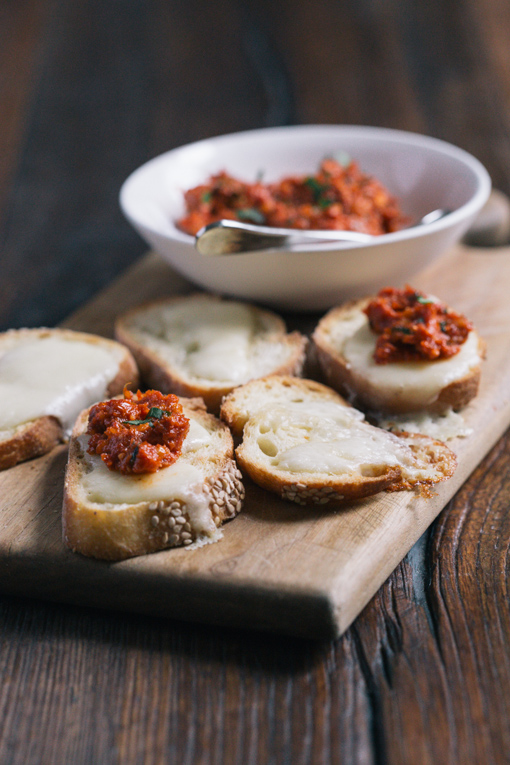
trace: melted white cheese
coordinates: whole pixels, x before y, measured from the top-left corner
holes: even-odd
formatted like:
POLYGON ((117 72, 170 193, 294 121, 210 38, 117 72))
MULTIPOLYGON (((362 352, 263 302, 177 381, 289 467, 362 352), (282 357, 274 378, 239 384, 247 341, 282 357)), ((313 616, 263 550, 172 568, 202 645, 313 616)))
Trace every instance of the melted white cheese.
POLYGON ((440 415, 436 414, 418 413, 411 415, 402 415, 389 417, 378 420, 378 425, 386 430, 397 431, 402 431, 427 435, 437 440, 446 441, 456 438, 461 438, 469 435, 473 432, 472 428, 467 426, 462 415, 454 411, 450 408, 445 413, 440 415))
POLYGON ((239 384, 252 378, 255 370, 259 370, 257 377, 270 372, 281 363, 280 357, 287 351, 279 344, 260 343, 265 333, 251 307, 236 302, 199 299, 149 309, 130 326, 130 333, 146 346, 152 349, 172 367, 179 369, 190 378, 214 383, 239 384))
MULTIPOLYGON (((376 364, 373 356, 377 337, 370 329, 367 317, 363 314, 358 321, 349 322, 353 333, 346 338, 336 337, 337 348, 343 355, 348 365, 379 390, 419 408, 433 402, 443 388, 455 380, 459 380, 480 364, 480 357, 478 349, 478 340, 475 333, 470 332, 466 341, 455 356, 434 361, 398 362, 387 364, 376 364)), ((339 324, 338 331, 340 336, 343 327, 339 324)))
POLYGON ((399 467, 405 476, 413 480, 429 476, 431 472, 424 471, 409 446, 401 439, 386 431, 374 427, 363 421, 363 415, 356 410, 333 402, 290 402, 286 404, 278 403, 261 410, 255 418, 259 434, 257 440, 260 449, 274 468, 293 473, 325 473, 333 476, 356 473, 366 476, 377 475, 392 466, 399 467))
POLYGON ((0 358, 0 398, 2 405, 0 412, 0 430, 9 429, 49 414, 58 418, 66 432, 70 430, 79 412, 104 397, 109 382, 115 377, 122 353, 120 349, 110 348, 76 339, 69 340, 62 337, 49 336, 34 340, 30 339, 6 351, 0 358))
POLYGON ((203 482, 203 473, 193 465, 179 460, 175 463, 154 473, 126 476, 116 471, 110 470, 98 455, 90 455, 85 452, 85 458, 89 471, 82 476, 82 486, 89 501, 97 503, 118 505, 127 504, 137 504, 141 502, 165 500, 172 498, 184 500, 190 486, 203 482))
POLYGON ((190 425, 188 433, 182 447, 181 454, 184 454, 195 451, 210 441, 210 433, 200 424, 197 421, 190 418, 189 422, 190 425))

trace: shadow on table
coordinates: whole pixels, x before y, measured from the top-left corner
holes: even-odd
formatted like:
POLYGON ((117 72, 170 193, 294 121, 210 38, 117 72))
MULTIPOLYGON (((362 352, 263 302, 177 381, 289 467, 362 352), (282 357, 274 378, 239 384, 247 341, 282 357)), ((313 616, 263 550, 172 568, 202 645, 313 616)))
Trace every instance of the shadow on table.
POLYGON ((94 608, 36 601, 26 598, 0 595, 0 609, 3 641, 22 641, 26 644, 42 641, 51 645, 54 651, 72 641, 76 644, 99 643, 106 651, 115 650, 165 654, 196 662, 219 662, 272 672, 278 674, 306 670, 322 660, 331 649, 333 643, 325 641, 319 642, 299 638, 218 626, 191 624, 152 616, 109 611, 94 608))

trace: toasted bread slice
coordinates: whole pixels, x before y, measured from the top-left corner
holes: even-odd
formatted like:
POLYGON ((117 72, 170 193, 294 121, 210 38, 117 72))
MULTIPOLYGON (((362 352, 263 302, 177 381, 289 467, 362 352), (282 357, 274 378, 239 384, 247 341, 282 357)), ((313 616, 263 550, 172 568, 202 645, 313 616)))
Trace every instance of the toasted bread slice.
POLYGON ((364 311, 371 298, 361 299, 330 310, 320 321, 312 336, 313 348, 324 382, 347 397, 350 402, 374 413, 403 414, 420 411, 441 415, 450 409, 457 411, 465 407, 478 391, 485 346, 476 331, 472 330, 458 353, 450 358, 432 361, 396 362, 385 364, 376 364, 373 358, 377 336, 371 329, 364 311))
POLYGON ((454 472, 456 461, 454 454, 442 443, 424 436, 405 434, 396 435, 372 426, 365 422, 362 414, 352 407, 334 391, 317 382, 283 376, 253 381, 233 391, 226 399, 221 410, 221 416, 230 426, 234 434, 242 434, 242 443, 236 450, 236 457, 241 468, 259 485, 299 504, 314 504, 341 503, 387 490, 395 491, 430 485, 449 478, 454 472))
POLYGON ((46 453, 68 435, 80 410, 102 398, 120 393, 126 383, 138 384, 138 369, 129 350, 117 342, 85 333, 61 329, 21 329, 8 331, 0 335, 0 394, 4 403, 0 415, 0 469, 10 468, 18 463, 46 453))
POLYGON ((63 542, 74 551, 84 555, 107 560, 118 560, 179 546, 187 546, 215 541, 221 537, 218 527, 240 511, 244 495, 242 477, 233 459, 233 440, 228 428, 215 417, 207 412, 201 400, 181 399, 184 413, 190 420, 190 428, 180 456, 174 464, 151 474, 128 476, 109 470, 99 456, 87 454, 88 438, 85 434, 88 418, 88 410, 81 413, 71 436, 64 492, 63 515, 63 542))
POLYGON ((115 331, 117 339, 129 347, 137 361, 146 384, 165 393, 171 392, 188 397, 201 396, 210 411, 217 413, 224 396, 237 386, 250 380, 272 374, 300 375, 304 364, 306 339, 296 331, 288 335, 283 320, 275 314, 252 305, 205 294, 194 294, 150 303, 129 311, 117 320, 115 331))

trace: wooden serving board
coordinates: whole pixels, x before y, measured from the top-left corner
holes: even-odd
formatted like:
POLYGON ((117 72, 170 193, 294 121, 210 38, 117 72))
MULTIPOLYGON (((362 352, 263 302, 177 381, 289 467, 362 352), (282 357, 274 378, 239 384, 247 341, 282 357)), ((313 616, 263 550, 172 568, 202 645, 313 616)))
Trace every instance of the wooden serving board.
MULTIPOLYGON (((304 508, 281 500, 248 482, 246 504, 242 514, 224 527, 224 540, 197 550, 175 549, 116 563, 101 562, 73 554, 62 545, 60 516, 67 447, 61 446, 48 455, 0 474, 0 590, 9 593, 114 609, 122 609, 194 621, 263 629, 316 638, 331 638, 343 632, 510 424, 510 248, 477 250, 458 247, 412 281, 414 286, 437 295, 469 316, 487 342, 487 355, 480 394, 464 413, 467 424, 474 430, 470 437, 449 442, 458 456, 458 468, 453 478, 439 486, 433 498, 425 499, 408 492, 378 495, 343 509, 304 508)), ((65 326, 111 336, 114 316, 131 305, 153 298, 193 289, 154 254, 145 257, 112 286, 69 319, 65 326)), ((313 325, 314 318, 290 317, 293 328, 313 325)))

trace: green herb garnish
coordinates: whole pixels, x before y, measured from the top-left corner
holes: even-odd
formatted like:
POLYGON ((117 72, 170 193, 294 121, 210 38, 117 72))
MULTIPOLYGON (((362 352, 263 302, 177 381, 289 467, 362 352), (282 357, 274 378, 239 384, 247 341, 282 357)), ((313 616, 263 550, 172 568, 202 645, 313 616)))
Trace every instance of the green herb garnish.
POLYGON ((123 424, 134 426, 145 424, 149 424, 154 425, 153 421, 161 419, 165 415, 169 416, 169 413, 163 410, 158 407, 152 407, 149 412, 146 418, 138 420, 124 421, 123 424))
POLYGON ((236 210, 237 216, 240 220, 245 220, 250 221, 256 224, 261 224, 265 223, 265 219, 264 215, 257 210, 253 208, 247 208, 243 209, 236 210))
POLYGON ((435 303, 435 300, 428 298, 420 296, 417 296, 416 301, 422 304, 431 304, 435 303))
POLYGON ((448 326, 447 328, 447 323, 443 321, 441 321, 440 324, 440 328, 443 333, 447 333, 447 332, 448 326))
POLYGON ((412 334, 412 330, 406 327, 400 326, 394 326, 393 329, 394 332, 399 332, 405 335, 409 335, 412 334))
POLYGON ((130 457, 129 463, 132 468, 136 460, 139 451, 139 447, 137 444, 134 449, 130 457))
POLYGON ((327 192, 331 190, 330 186, 321 184, 313 177, 307 177, 304 182, 304 183, 312 192, 315 204, 322 209, 329 207, 334 201, 326 196, 327 192))
POLYGON ((351 156, 346 152, 341 150, 329 156, 340 165, 344 167, 348 167, 351 163, 351 156))
POLYGON ((324 185, 319 182, 313 177, 307 177, 304 181, 304 183, 312 192, 315 202, 317 203, 324 192, 328 190, 329 187, 324 185))
POLYGON ((212 197, 212 193, 211 191, 207 191, 202 194, 201 200, 203 203, 207 203, 211 201, 212 197))

